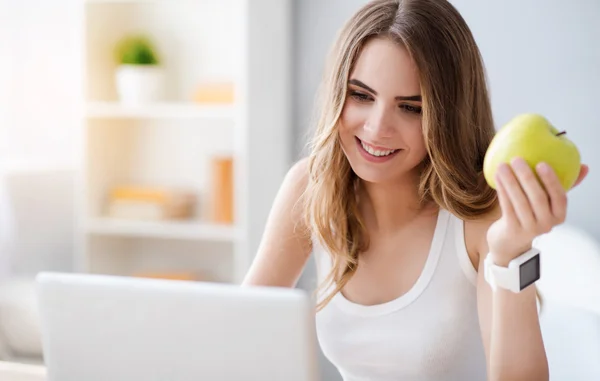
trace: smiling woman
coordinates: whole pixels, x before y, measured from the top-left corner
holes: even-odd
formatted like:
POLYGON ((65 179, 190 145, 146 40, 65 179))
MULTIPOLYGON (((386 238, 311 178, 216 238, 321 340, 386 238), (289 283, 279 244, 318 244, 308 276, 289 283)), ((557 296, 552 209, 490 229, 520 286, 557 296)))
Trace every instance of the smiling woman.
MULTIPOLYGON (((245 280, 246 285, 294 286, 311 254, 316 258, 319 283, 316 320, 318 340, 325 356, 337 367, 345 380, 548 380, 548 366, 539 326, 535 284, 515 292, 502 287, 492 290, 484 274, 488 264, 500 267, 533 254, 532 241, 546 227, 562 223, 567 198, 553 171, 540 169, 544 188, 535 180, 534 173, 518 159, 500 172, 498 193, 487 184, 483 174, 484 156, 495 134, 483 63, 472 33, 459 12, 447 0, 377 0, 368 2, 345 24, 332 50, 321 94, 320 114, 308 156, 290 170, 275 201, 255 260, 245 280)), ((586 171, 582 171, 577 183, 584 179, 586 171)))

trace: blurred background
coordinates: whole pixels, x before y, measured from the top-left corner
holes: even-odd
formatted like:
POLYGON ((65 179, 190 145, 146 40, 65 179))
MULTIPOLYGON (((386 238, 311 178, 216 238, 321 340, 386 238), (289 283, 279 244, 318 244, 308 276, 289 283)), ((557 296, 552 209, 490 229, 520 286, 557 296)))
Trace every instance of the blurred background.
MULTIPOLYGON (((227 282, 240 282, 257 248, 272 201, 288 168, 306 153, 304 146, 311 131, 314 98, 328 51, 339 28, 366 0, 173 0, 169 1, 115 0, 0 0, 0 275, 0 359, 42 363, 31 279, 40 270, 79 271, 146 277, 227 282)), ((565 282, 574 283, 587 268, 585 295, 562 292, 563 299, 589 303, 590 295, 600 296, 597 272, 600 255, 594 242, 600 238, 600 209, 596 200, 600 189, 600 155, 597 144, 600 128, 596 91, 600 86, 600 0, 510 0, 498 1, 452 0, 473 31, 486 64, 496 125, 501 126, 519 112, 543 113, 576 143, 591 171, 585 183, 571 192, 567 225, 578 233, 575 245, 585 241, 587 246, 572 256, 573 269, 565 282)), ((312 291, 316 276, 311 261, 298 286, 312 291)), ((339 380, 336 370, 322 358, 324 380, 339 380)), ((557 276, 545 286, 550 290, 564 288, 564 279, 557 276)), ((600 305, 586 306, 599 312, 600 305)))

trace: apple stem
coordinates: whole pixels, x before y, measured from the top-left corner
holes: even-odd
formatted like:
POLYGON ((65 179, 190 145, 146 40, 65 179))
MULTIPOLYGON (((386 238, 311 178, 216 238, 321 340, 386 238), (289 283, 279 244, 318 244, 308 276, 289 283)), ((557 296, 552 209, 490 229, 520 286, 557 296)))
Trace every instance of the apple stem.
POLYGON ((556 135, 556 136, 560 136, 566 134, 566 131, 562 131, 557 134, 556 135))

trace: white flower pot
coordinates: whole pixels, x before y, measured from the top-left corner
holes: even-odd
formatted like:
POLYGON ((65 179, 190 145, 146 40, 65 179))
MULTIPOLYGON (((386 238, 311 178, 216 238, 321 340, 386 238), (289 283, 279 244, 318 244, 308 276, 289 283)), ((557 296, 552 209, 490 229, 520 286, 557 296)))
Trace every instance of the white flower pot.
POLYGON ((120 65, 116 71, 116 85, 118 96, 121 102, 125 104, 136 105, 150 103, 164 100, 164 71, 162 67, 154 65, 120 65))

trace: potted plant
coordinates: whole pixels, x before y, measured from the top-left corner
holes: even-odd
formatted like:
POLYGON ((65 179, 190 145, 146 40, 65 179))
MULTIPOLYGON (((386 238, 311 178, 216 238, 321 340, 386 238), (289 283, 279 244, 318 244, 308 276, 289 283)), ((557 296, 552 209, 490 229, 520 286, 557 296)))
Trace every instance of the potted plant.
POLYGON ((163 100, 164 86, 164 71, 161 65, 152 42, 146 36, 136 35, 127 36, 120 40, 115 49, 116 58, 119 65, 116 71, 116 85, 118 96, 121 102, 128 104, 141 104, 163 100))

